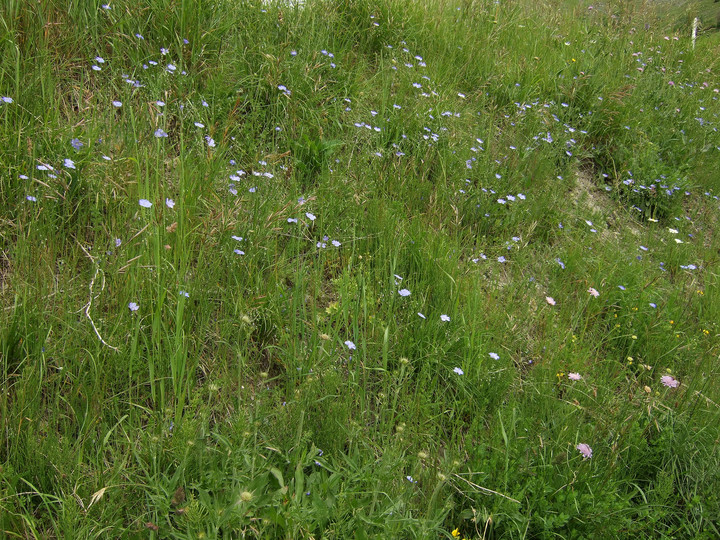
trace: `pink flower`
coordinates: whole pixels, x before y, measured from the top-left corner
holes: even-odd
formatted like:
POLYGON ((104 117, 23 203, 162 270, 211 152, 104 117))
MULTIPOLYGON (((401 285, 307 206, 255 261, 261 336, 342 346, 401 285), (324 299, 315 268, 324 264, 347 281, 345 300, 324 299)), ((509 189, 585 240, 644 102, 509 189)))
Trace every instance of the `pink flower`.
POLYGON ((669 375, 665 375, 661 377, 661 383, 667 387, 674 388, 678 387, 680 383, 676 379, 669 375))
POLYGON ((582 454, 584 459, 588 459, 592 457, 592 449, 588 444, 584 443, 579 443, 576 447, 577 450, 582 454))
POLYGON ((599 297, 599 292, 595 289, 592 287, 590 287, 587 292, 591 294, 594 297, 599 297))
POLYGON ((568 377, 570 380, 577 381, 582 379, 582 376, 578 373, 572 372, 568 374, 568 377))
POLYGON ((556 301, 551 297, 550 296, 546 296, 546 301, 549 305, 553 306, 556 305, 556 301))

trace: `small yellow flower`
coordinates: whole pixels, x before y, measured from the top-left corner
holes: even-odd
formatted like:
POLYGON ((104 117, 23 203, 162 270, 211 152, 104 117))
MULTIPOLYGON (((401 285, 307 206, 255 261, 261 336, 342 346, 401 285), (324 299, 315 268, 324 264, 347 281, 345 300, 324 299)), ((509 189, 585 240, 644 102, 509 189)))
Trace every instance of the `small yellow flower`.
POLYGON ((697 290, 697 294, 702 296, 703 294, 704 296, 704 292, 701 290, 697 290))
POLYGON ((637 340, 637 338, 638 340, 637 335, 633 335, 630 337, 634 340, 637 340))
POLYGON ((673 325, 674 324, 674 320, 670 320, 670 324, 673 325))
POLYGON ((451 532, 451 533, 454 538, 458 538, 460 535, 458 527, 451 532))
POLYGON ((709 335, 709 331, 707 329, 703 329, 702 331, 704 335, 707 335, 705 336, 709 335))

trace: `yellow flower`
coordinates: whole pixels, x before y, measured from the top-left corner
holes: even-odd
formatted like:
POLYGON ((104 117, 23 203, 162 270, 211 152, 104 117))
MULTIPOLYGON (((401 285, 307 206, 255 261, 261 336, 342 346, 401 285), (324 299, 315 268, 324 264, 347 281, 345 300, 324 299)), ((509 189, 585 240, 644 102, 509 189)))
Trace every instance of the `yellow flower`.
POLYGON ((458 538, 460 535, 458 527, 451 532, 451 533, 454 538, 458 538))

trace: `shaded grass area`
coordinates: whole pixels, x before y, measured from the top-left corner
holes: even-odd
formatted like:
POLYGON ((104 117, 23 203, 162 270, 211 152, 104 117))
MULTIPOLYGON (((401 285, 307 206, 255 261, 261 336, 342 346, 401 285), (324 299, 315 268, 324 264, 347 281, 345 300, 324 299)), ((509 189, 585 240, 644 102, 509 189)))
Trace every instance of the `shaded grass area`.
POLYGON ((56 2, 9 2, 0 27, 0 201, 1 363, 0 530, 10 537, 104 537, 465 538, 714 538, 718 532, 718 348, 717 201, 720 142, 718 131, 717 34, 701 34, 693 51, 688 29, 638 3, 374 2, 311 2, 304 8, 252 2, 56 2))

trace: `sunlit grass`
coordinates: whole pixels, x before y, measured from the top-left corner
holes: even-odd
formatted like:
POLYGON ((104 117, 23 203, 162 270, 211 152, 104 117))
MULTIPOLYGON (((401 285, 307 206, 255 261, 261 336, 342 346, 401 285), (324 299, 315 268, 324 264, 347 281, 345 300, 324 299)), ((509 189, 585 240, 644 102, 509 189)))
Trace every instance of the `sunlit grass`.
POLYGON ((8 2, 0 30, 0 359, 0 532, 7 537, 310 538, 715 538, 718 532, 718 328, 720 289, 716 269, 719 165, 717 35, 702 31, 693 50, 680 10, 660 17, 639 3, 345 2, 278 3, 169 1, 43 2, 8 2))

